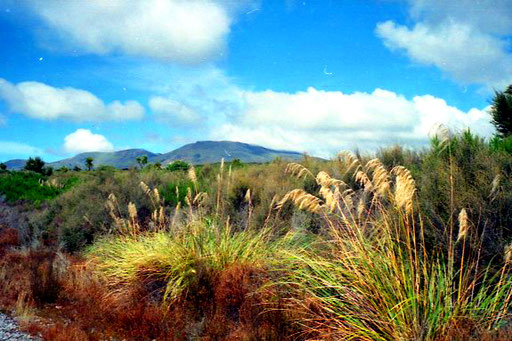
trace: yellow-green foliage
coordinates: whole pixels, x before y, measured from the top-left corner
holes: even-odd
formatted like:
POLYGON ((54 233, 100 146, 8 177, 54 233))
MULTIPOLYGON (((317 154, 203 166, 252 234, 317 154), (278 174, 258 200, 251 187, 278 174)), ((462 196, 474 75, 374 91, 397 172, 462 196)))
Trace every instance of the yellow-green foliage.
POLYGON ((282 250, 290 247, 298 240, 293 236, 289 235, 274 241, 269 230, 248 230, 240 232, 232 232, 229 224, 220 226, 212 221, 207 219, 194 221, 186 225, 170 231, 148 232, 133 236, 124 235, 107 237, 98 241, 87 250, 87 256, 94 262, 95 268, 108 279, 108 284, 114 288, 120 288, 134 284, 143 279, 165 282, 164 295, 164 302, 169 302, 186 292, 188 287, 202 276, 212 278, 219 272, 228 266, 235 264, 248 265, 265 268, 270 266, 277 261, 276 250, 282 250))

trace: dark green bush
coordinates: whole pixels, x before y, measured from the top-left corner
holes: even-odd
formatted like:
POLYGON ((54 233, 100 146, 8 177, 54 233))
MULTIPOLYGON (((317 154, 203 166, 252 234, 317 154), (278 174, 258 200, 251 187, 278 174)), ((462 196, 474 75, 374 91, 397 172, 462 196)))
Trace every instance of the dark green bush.
POLYGON ((190 165, 186 162, 179 160, 177 160, 167 165, 166 168, 167 170, 172 172, 179 171, 186 171, 189 169, 190 165))
POLYGON ((46 200, 54 198, 65 189, 48 185, 44 185, 42 182, 46 180, 47 178, 40 174, 33 172, 7 172, 0 174, 0 195, 4 195, 7 202, 13 203, 17 201, 24 200, 34 203, 40 203, 46 200))

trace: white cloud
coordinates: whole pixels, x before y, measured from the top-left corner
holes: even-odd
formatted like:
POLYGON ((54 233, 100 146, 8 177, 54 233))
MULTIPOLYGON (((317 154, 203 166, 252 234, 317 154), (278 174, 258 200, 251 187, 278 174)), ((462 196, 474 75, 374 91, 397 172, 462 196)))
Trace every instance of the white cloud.
POLYGON ((28 5, 46 24, 60 35, 62 42, 81 47, 87 52, 102 54, 117 52, 133 55, 151 57, 164 60, 188 63, 197 63, 220 55, 223 51, 235 11, 252 1, 247 0, 235 2, 231 1, 197 0, 108 0, 69 1, 47 0, 43 2, 36 0, 25 0, 28 5))
POLYGON ((201 118, 199 114, 193 109, 185 104, 182 103, 175 100, 158 96, 152 96, 149 101, 149 105, 157 120, 175 126, 183 126, 196 124, 200 122, 201 118))
POLYGON ((102 135, 97 134, 93 134, 90 130, 86 129, 77 129, 76 131, 66 136, 64 144, 64 150, 71 153, 94 152, 98 151, 103 152, 108 152, 114 150, 113 145, 102 135))
POLYGON ((44 153, 42 149, 28 145, 28 144, 21 143, 10 141, 0 141, 0 154, 5 155, 14 155, 35 156, 40 156, 44 153))
POLYGON ((212 137, 218 139, 225 139, 263 145, 274 148, 306 151, 315 155, 330 157, 340 150, 353 148, 374 149, 387 145, 399 143, 411 146, 420 146, 427 144, 429 132, 438 124, 445 124, 454 129, 470 128, 475 132, 484 136, 490 136, 493 131, 488 115, 485 110, 474 109, 464 112, 447 104, 444 100, 429 95, 417 96, 410 100, 393 92, 380 89, 376 89, 373 93, 361 93, 345 94, 341 92, 320 91, 310 87, 308 90, 291 94, 271 91, 257 92, 246 92, 245 97, 245 109, 234 122, 225 123, 218 129, 213 130, 212 137))
POLYGON ((97 121, 112 120, 119 121, 123 120, 140 119, 144 114, 144 109, 137 101, 127 101, 123 103, 116 101, 106 104, 100 99, 88 91, 69 87, 63 88, 57 88, 38 82, 22 82, 17 84, 13 84, 5 80, 0 78, 0 98, 6 101, 11 111, 25 115, 34 118, 47 120, 64 119, 75 121, 97 121))
POLYGON ((415 62, 436 66, 459 82, 466 84, 482 84, 488 87, 502 88, 512 81, 512 55, 509 41, 506 37, 512 35, 512 12, 510 8, 510 1, 492 1, 488 0, 480 1, 467 0, 455 1, 429 0, 410 0, 411 16, 418 22, 411 28, 390 21, 379 23, 376 28, 376 33, 383 41, 387 47, 393 50, 402 50, 406 52, 407 56, 415 62))
POLYGON ((460 22, 464 22, 483 31, 483 32, 501 34, 510 34, 512 27, 512 12, 510 4, 510 0, 459 0, 455 1, 439 0, 408 0, 410 7, 410 12, 412 17, 418 20, 425 20, 435 24, 442 22, 449 18, 460 22))

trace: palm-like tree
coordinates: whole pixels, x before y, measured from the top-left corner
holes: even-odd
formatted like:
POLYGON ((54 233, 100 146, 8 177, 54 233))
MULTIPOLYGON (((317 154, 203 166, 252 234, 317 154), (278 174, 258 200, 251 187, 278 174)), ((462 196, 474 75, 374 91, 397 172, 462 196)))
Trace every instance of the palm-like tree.
POLYGON ((87 157, 85 161, 85 166, 89 172, 93 167, 93 163, 94 159, 91 157, 87 157))
POLYGON ((499 137, 505 138, 512 135, 512 84, 507 87, 507 88, 504 92, 496 91, 493 99, 491 108, 490 112, 492 117, 491 122, 496 128, 499 137))

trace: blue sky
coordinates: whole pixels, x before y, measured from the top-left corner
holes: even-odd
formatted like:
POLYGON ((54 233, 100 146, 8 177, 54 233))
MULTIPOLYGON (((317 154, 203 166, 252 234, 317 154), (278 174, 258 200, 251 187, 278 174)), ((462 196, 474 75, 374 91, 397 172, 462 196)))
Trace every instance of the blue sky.
POLYGON ((165 152, 197 140, 231 140, 257 144, 273 148, 298 150, 321 156, 331 156, 343 149, 372 149, 396 143, 414 147, 424 146, 434 127, 442 123, 454 129, 469 127, 485 137, 493 134, 487 112, 493 89, 501 89, 512 82, 512 6, 508 0, 458 1, 428 0, 309 1, 277 0, 111 0, 71 1, 0 0, 0 161, 38 155, 49 162, 86 151, 107 151, 131 148, 145 148, 155 152, 165 152))

